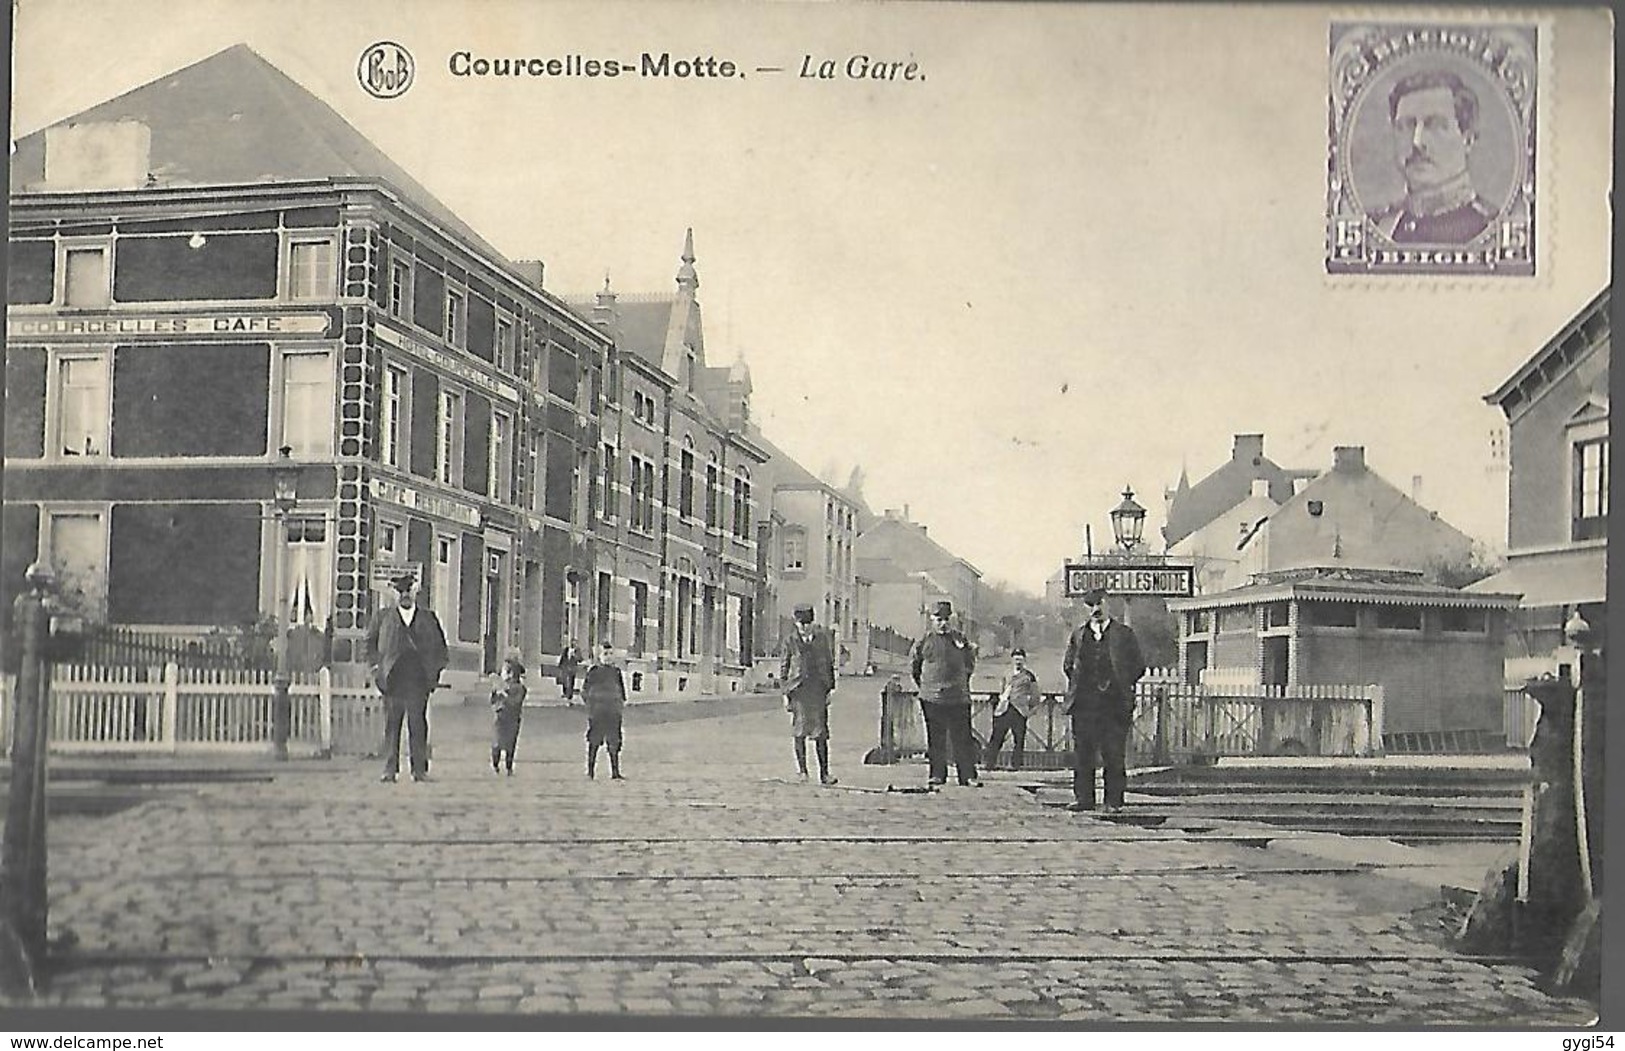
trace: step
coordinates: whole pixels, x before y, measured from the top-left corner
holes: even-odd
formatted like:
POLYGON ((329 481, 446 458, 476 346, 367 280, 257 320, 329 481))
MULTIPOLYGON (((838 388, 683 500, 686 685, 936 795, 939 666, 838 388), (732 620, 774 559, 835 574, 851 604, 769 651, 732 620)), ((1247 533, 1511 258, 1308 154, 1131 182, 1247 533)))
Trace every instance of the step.
POLYGON ((1467 782, 1420 785, 1385 785, 1363 784, 1340 787, 1318 782, 1234 782, 1188 785, 1156 783, 1130 778, 1128 784, 1130 790, 1146 795, 1175 798, 1234 797, 1238 798, 1283 795, 1333 795, 1363 798, 1406 798, 1431 799, 1446 802, 1469 798, 1480 798, 1515 801, 1521 798, 1522 783, 1467 782))

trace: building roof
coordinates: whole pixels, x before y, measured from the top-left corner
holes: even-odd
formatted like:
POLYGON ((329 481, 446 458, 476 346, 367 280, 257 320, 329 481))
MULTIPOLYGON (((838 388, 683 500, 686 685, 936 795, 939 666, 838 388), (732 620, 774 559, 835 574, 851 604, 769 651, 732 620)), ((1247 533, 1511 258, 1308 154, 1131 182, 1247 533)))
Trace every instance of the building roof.
POLYGON ((1521 594, 1521 606, 1529 608, 1576 605, 1584 603, 1600 603, 1606 601, 1607 579, 1606 548, 1600 546, 1567 551, 1520 557, 1512 561, 1506 568, 1490 577, 1467 586, 1466 590, 1472 592, 1482 591, 1521 594))
POLYGON ((854 560, 856 576, 872 583, 890 583, 919 582, 916 576, 903 569, 887 558, 873 558, 859 557, 854 560))
POLYGON ((764 469, 771 473, 773 488, 814 489, 828 493, 847 505, 856 508, 856 503, 848 492, 819 478, 752 426, 748 430, 751 439, 769 455, 770 459, 764 469))
POLYGON ((916 569, 934 569, 957 563, 966 567, 976 577, 981 577, 981 571, 966 559, 956 555, 929 537, 925 526, 906 519, 894 516, 891 511, 876 520, 858 535, 858 545, 863 545, 867 537, 871 548, 887 534, 905 539, 928 557, 921 559, 907 560, 916 563, 916 569))
POLYGON ((1262 576, 1253 583, 1208 595, 1171 599, 1166 602, 1170 611, 1186 611, 1257 604, 1290 599, 1376 603, 1395 605, 1467 608, 1512 608, 1518 605, 1518 595, 1499 592, 1469 592, 1424 582, 1419 573, 1375 568, 1347 568, 1318 566, 1262 576))
MULTIPOLYGON (((244 44, 238 44, 56 123, 51 128, 95 122, 138 121, 151 130, 150 176, 158 187, 358 177, 383 182, 415 204, 439 224, 494 261, 512 266, 510 261, 328 105, 244 44)), ((10 164, 11 186, 24 192, 44 191, 46 128, 19 139, 10 164)))
POLYGON ((1609 309, 1611 290, 1611 285, 1605 287, 1562 328, 1497 388, 1484 396, 1484 401, 1501 408, 1508 418, 1529 404, 1563 372, 1611 332, 1609 309))
POLYGON ((1231 459, 1195 484, 1188 487, 1187 477, 1182 469, 1181 482, 1170 498, 1163 533, 1165 544, 1170 547, 1211 522, 1251 495, 1252 483, 1255 479, 1268 481, 1270 498, 1277 504, 1283 503, 1292 496, 1293 479, 1313 477, 1316 471, 1284 469, 1263 455, 1263 435, 1236 435, 1231 459))

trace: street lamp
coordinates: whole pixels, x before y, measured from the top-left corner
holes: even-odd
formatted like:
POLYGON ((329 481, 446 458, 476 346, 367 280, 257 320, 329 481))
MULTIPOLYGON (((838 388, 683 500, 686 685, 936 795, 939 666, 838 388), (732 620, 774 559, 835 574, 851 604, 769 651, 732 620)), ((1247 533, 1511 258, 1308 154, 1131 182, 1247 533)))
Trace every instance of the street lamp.
POLYGON ((279 450, 279 456, 272 470, 273 504, 276 527, 273 592, 274 606, 274 626, 273 651, 275 666, 273 682, 272 736, 274 757, 285 761, 288 757, 288 741, 291 730, 290 674, 288 656, 287 627, 282 593, 288 540, 286 519, 297 503, 298 465, 291 460, 292 446, 284 445, 279 450))
POLYGON ((1141 542, 1146 514, 1146 509, 1136 503, 1133 498, 1132 488, 1125 487, 1122 502, 1110 512, 1110 518, 1115 538, 1126 554, 1131 552, 1141 542))

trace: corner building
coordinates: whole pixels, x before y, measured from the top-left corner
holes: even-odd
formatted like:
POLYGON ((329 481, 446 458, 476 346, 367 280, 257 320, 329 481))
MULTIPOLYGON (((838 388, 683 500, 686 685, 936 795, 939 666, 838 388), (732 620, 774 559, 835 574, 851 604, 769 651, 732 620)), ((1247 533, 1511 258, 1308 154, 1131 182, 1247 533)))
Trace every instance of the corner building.
POLYGON ((334 112, 243 45, 235 47, 20 140, 12 159, 3 561, 0 584, 8 609, 29 561, 49 558, 108 622, 181 635, 251 623, 274 611, 327 633, 331 662, 360 674, 360 642, 394 572, 411 569, 448 630, 452 685, 465 684, 513 651, 538 670, 554 662, 571 627, 571 588, 596 562, 588 521, 591 453, 599 447, 607 338, 541 288, 541 265, 509 262, 334 112), (274 514, 272 475, 284 446, 298 467, 298 501, 284 521, 274 514))

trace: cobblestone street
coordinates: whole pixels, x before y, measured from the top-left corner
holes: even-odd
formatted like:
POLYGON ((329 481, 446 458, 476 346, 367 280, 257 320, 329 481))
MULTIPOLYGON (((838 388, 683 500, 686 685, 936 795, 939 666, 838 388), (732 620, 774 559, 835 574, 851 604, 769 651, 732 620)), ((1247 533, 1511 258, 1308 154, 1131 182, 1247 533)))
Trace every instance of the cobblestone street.
POLYGON ((792 780, 786 714, 769 700, 716 702, 727 716, 695 719, 700 704, 635 706, 628 716, 625 782, 583 777, 579 710, 528 711, 515 777, 494 776, 487 761, 485 713, 476 706, 435 710, 432 782, 378 784, 376 761, 292 762, 263 782, 179 790, 109 817, 55 819, 51 831, 51 926, 72 937, 38 1006, 965 1019, 1025 1018, 1088 1022, 1579 1025, 1595 1015, 1589 1004, 1545 996, 1524 967, 1454 954, 1437 934, 1438 885, 1294 848, 1294 833, 1214 822, 1146 827, 1042 806, 1011 774, 994 774, 983 790, 952 788, 928 795, 884 791, 923 782, 923 766, 861 767, 874 735, 877 680, 844 683, 834 713, 837 788, 792 780))

